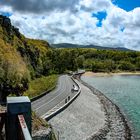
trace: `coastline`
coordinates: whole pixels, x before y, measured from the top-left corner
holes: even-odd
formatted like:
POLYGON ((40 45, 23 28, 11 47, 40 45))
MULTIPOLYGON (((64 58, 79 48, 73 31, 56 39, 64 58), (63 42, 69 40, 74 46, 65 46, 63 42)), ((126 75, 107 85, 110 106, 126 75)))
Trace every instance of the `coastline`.
POLYGON ((120 72, 112 73, 108 73, 98 72, 98 73, 87 71, 89 72, 86 72, 82 75, 85 76, 92 76, 101 77, 108 76, 121 75, 140 75, 140 72, 120 72))
MULTIPOLYGON (((133 140, 134 138, 133 134, 132 136, 131 128, 126 118, 122 112, 120 111, 119 107, 115 104, 101 92, 93 87, 89 85, 83 81, 81 79, 81 75, 78 77, 77 77, 79 81, 90 89, 93 93, 94 94, 98 97, 104 110, 106 117, 106 122, 103 128, 100 130, 94 135, 89 138, 89 140, 94 139, 106 139, 111 140, 109 139, 118 140, 118 139, 125 140, 133 140)), ((87 76, 92 75, 96 76, 97 74, 90 72, 83 74, 85 77, 85 75, 87 76)), ((98 73, 98 76, 110 76, 110 74, 100 73, 98 73)), ((129 73, 123 73, 125 75, 129 73)), ((121 73, 116 73, 119 74, 121 73)))

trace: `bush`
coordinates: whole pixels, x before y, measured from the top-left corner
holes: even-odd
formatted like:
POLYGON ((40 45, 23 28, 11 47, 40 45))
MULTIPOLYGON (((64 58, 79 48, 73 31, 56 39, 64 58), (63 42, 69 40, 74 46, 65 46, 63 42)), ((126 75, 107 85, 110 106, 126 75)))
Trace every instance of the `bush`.
POLYGON ((25 96, 29 96, 31 98, 41 94, 43 92, 51 89, 56 86, 57 81, 58 77, 57 75, 52 75, 48 76, 44 77, 46 76, 44 76, 40 78, 38 78, 34 80, 32 80, 29 84, 29 89, 25 92, 24 93, 25 96))
POLYGON ((0 100, 5 100, 7 95, 11 94, 22 95, 23 92, 28 89, 28 83, 30 79, 30 75, 25 63, 22 59, 20 55, 18 54, 16 50, 9 45, 4 43, 4 41, 0 39, 0 100))

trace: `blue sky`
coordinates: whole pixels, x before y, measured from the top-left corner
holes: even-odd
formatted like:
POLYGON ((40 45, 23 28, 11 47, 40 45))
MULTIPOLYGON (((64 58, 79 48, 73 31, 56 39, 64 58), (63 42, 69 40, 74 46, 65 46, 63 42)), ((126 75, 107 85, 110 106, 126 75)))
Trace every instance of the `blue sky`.
POLYGON ((140 0, 40 0, 42 1, 36 0, 12 0, 8 1, 4 0, 0 0, 0 14, 10 17, 12 24, 18 28, 26 37, 46 40, 50 43, 63 43, 86 44, 94 44, 107 47, 124 47, 136 50, 140 50, 140 38, 139 40, 140 32, 140 0))
POLYGON ((4 16, 10 17, 12 14, 13 13, 7 12, 0 11, 0 13, 4 16))
POLYGON ((130 11, 137 7, 140 7, 140 0, 113 0, 113 3, 119 7, 127 11, 130 11))
MULTIPOLYGON (((112 0, 113 4, 124 10, 128 12, 133 10, 134 9, 138 7, 140 7, 140 0, 112 0)), ((98 20, 98 22, 96 24, 97 27, 101 27, 102 25, 102 21, 106 18, 107 14, 105 10, 103 11, 102 11, 95 13, 92 14, 92 17, 96 17, 98 20)), ((123 32, 125 28, 123 27, 122 27, 119 29, 123 32)))
POLYGON ((93 12, 92 17, 96 17, 98 20, 98 22, 96 24, 97 27, 101 27, 102 25, 102 20, 106 18, 107 14, 106 11, 102 11, 100 12, 94 13, 93 12))

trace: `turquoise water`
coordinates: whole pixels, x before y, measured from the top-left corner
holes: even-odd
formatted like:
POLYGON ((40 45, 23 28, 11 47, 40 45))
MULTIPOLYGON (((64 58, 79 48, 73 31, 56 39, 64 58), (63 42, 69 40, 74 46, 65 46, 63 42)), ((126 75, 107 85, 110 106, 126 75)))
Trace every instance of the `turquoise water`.
POLYGON ((140 76, 132 75, 118 75, 114 76, 98 77, 96 77, 82 76, 82 80, 83 80, 97 89, 98 89, 101 91, 109 98, 120 107, 121 111, 124 112, 130 123, 133 127, 136 138, 140 140, 140 76))

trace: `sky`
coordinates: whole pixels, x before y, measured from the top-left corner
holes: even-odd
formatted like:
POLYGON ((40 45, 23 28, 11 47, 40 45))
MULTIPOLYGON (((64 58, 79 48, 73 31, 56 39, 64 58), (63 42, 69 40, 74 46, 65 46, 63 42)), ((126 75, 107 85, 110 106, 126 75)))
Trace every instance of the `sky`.
POLYGON ((52 43, 68 43, 88 45, 89 44, 98 45, 106 47, 124 47, 135 50, 140 50, 140 0, 0 0, 0 14, 7 16, 10 18, 13 25, 19 28, 20 32, 24 34, 26 37, 38 39, 42 39, 47 41, 51 44, 52 43))

